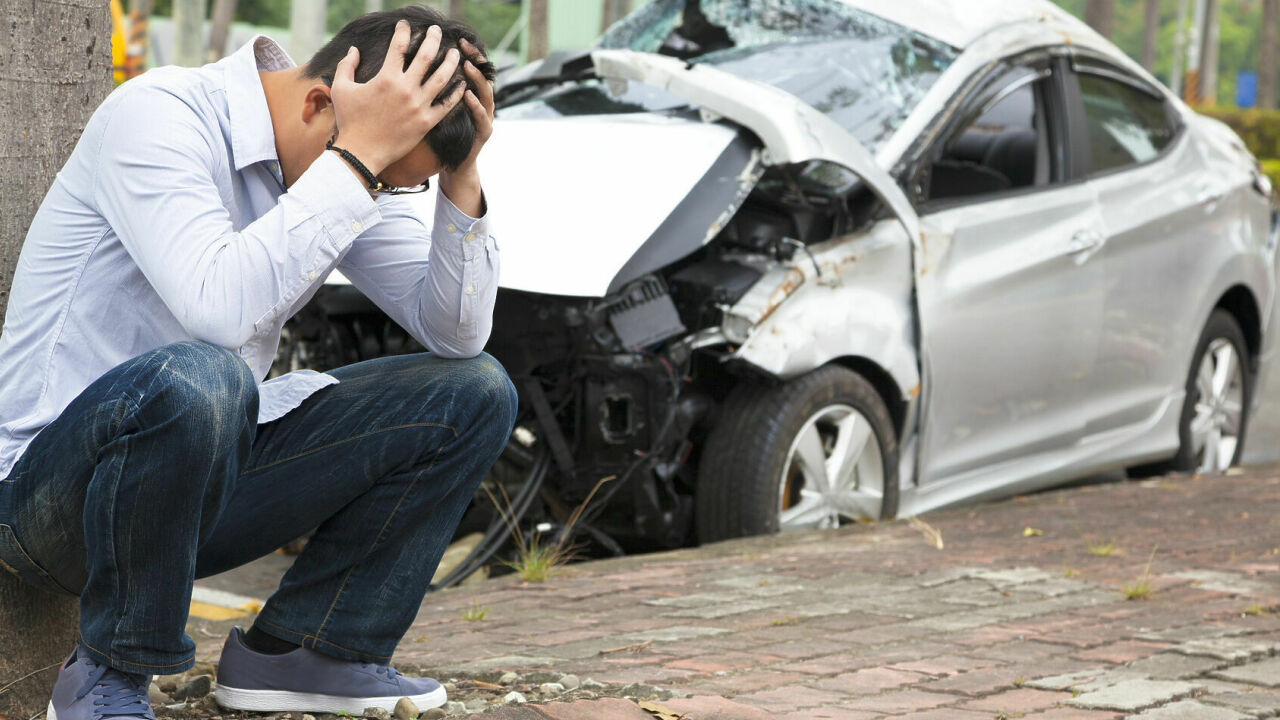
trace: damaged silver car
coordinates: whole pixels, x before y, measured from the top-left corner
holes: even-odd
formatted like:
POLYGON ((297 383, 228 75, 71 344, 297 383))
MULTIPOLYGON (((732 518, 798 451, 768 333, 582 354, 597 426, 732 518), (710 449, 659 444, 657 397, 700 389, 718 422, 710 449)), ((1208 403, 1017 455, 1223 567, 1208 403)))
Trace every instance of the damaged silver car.
MULTIPOLYGON (((561 529, 602 478, 613 476, 591 500, 574 531, 581 540, 614 552, 910 515, 954 503, 1023 492, 1108 469, 1222 471, 1237 461, 1273 347, 1277 215, 1269 183, 1237 137, 1221 124, 1195 114, 1111 44, 1048 2, 983 0, 653 0, 610 29, 590 52, 557 54, 500 78, 498 130, 482 158, 487 195, 501 212, 502 279, 489 351, 503 362, 521 392, 521 420, 493 478, 526 528, 561 529)), ((336 275, 283 346, 284 367, 333 364, 413 348, 413 343, 336 275)), ((455 577, 481 563, 507 530, 477 503, 467 523, 487 539, 455 577)))

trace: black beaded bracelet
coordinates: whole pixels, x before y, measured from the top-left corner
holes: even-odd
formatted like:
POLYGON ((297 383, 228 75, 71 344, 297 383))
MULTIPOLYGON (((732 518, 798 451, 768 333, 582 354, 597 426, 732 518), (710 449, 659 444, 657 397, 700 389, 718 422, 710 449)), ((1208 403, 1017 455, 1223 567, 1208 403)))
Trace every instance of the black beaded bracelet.
POLYGON ((381 181, 359 160, 352 153, 347 150, 334 145, 334 140, 332 137, 326 144, 326 150, 331 150, 336 152, 354 168, 362 177, 366 181, 368 189, 372 191, 382 191, 388 187, 381 181))

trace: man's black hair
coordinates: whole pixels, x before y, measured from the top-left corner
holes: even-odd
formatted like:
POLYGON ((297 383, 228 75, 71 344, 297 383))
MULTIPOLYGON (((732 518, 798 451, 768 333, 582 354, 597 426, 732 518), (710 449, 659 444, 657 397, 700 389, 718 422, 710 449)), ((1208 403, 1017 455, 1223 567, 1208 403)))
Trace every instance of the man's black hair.
MULTIPOLYGON (((405 20, 410 24, 411 38, 404 66, 406 70, 417 52, 430 26, 435 25, 441 28, 441 43, 438 51, 422 81, 439 67, 449 49, 458 48, 460 39, 466 39, 483 54, 484 46, 474 29, 460 21, 449 18, 432 7, 412 6, 366 14, 348 23, 322 48, 310 60, 303 69, 305 76, 313 78, 333 78, 338 64, 347 54, 350 47, 355 46, 359 52, 359 64, 355 71, 355 82, 366 82, 376 76, 382 66, 398 21, 405 20)), ((468 157, 475 138, 474 120, 465 101, 460 101, 447 116, 425 135, 428 145, 446 169, 454 169, 468 157)), ((462 82, 478 95, 477 88, 465 77, 461 61, 452 80, 435 100, 439 102, 445 98, 462 82)), ((491 81, 496 75, 494 65, 487 61, 475 64, 484 76, 491 81)), ((464 52, 462 61, 468 59, 464 52)))

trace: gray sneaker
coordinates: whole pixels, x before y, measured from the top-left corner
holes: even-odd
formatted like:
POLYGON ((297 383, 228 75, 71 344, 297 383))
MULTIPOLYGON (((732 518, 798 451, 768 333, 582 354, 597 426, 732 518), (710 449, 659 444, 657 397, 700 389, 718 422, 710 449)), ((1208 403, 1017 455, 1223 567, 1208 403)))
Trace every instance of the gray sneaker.
POLYGON ((421 711, 443 705, 447 698, 445 689, 435 680, 428 678, 409 678, 386 666, 340 660, 306 648, 275 655, 254 652, 244 644, 241 628, 232 629, 226 641, 218 664, 217 685, 214 696, 218 704, 228 709, 270 712, 350 713, 359 716, 367 707, 378 707, 391 711, 400 697, 408 697, 421 711))
POLYGON ((95 662, 78 646, 60 667, 47 711, 48 720, 101 720, 109 718, 156 720, 149 702, 148 692, 151 676, 126 673, 95 662))

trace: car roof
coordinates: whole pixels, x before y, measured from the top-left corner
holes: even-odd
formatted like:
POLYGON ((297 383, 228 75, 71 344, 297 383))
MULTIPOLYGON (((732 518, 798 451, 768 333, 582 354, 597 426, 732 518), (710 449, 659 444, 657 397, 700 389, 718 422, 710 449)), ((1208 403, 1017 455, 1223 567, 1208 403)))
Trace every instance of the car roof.
POLYGON ((1000 27, 1016 24, 1051 21, 1053 25, 1092 33, 1088 26, 1048 0, 841 0, 846 4, 889 20, 963 50, 988 33, 1000 27))

